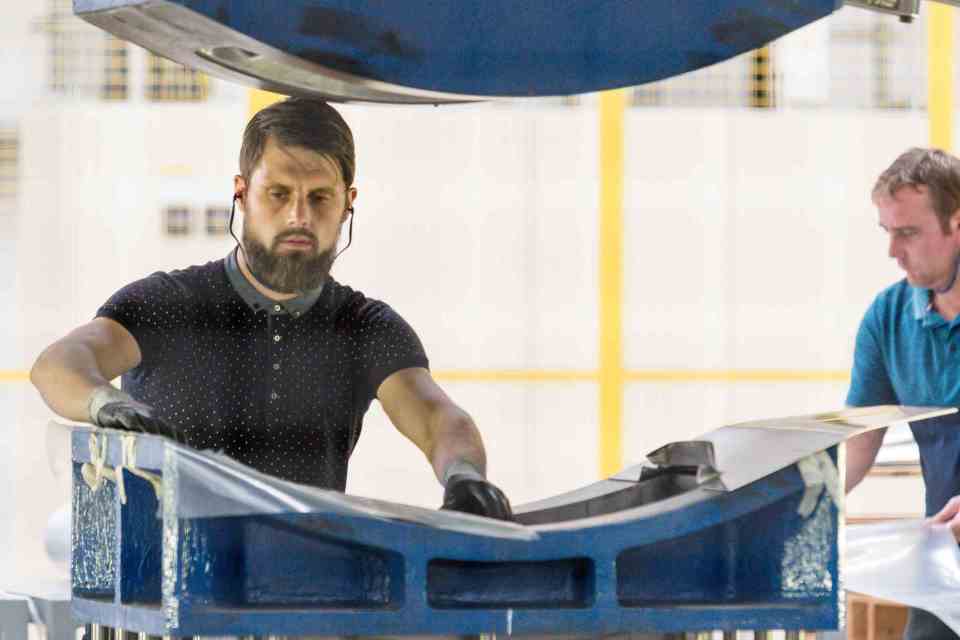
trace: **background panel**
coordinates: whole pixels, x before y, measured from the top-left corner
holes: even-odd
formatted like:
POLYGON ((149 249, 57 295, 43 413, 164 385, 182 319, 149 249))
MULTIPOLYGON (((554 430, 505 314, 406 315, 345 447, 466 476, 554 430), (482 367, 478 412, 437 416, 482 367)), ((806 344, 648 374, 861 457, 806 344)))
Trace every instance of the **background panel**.
MULTIPOLYGON (((518 383, 444 383, 440 384, 455 401, 472 416, 482 433, 488 456, 488 475, 516 505, 574 489, 597 480, 596 391, 593 385, 582 383, 553 383, 545 385, 518 383)), ((365 421, 364 432, 351 459, 347 489, 348 493, 433 508, 442 502, 442 489, 423 455, 389 423, 378 403, 374 404, 365 421)))
POLYGON ((730 205, 728 124, 730 116, 719 110, 652 110, 628 112, 625 128, 626 142, 624 212, 624 360, 627 368, 695 368, 723 366, 727 359, 729 330, 726 308, 729 286, 726 274, 727 213, 730 205))
POLYGON ((693 439, 725 424, 728 388, 725 384, 704 382, 674 383, 644 383, 629 383, 625 388, 624 403, 623 461, 625 466, 639 463, 651 452, 662 445, 677 441, 693 439))

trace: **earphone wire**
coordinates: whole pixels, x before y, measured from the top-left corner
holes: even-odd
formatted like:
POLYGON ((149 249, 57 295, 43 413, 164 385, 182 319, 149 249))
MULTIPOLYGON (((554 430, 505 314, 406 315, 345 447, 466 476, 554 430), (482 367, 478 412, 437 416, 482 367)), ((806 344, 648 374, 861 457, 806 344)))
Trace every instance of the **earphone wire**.
MULTIPOLYGON (((235 194, 231 205, 231 209, 228 227, 229 232, 237 244, 239 250, 244 252, 244 257, 247 258, 244 247, 236 235, 233 228, 235 215, 236 201, 240 198, 239 194, 235 194)), ((350 206, 348 209, 350 216, 350 223, 348 229, 348 242, 342 249, 338 251, 334 257, 334 261, 351 246, 353 235, 353 228, 355 212, 354 207, 350 206)), ((249 258, 247 262, 249 265, 249 258)))
POLYGON ((353 229, 354 218, 355 214, 354 207, 350 206, 348 209, 350 216, 350 223, 348 229, 348 242, 342 249, 338 251, 334 257, 334 261, 344 252, 350 247, 352 243, 353 229))
MULTIPOLYGON (((239 250, 244 252, 245 259, 247 258, 244 247, 235 234, 233 227, 235 214, 236 202, 239 197, 239 194, 235 194, 232 202, 229 223, 228 228, 230 234, 236 242, 239 250)), ((248 265, 250 261, 247 259, 248 265)))

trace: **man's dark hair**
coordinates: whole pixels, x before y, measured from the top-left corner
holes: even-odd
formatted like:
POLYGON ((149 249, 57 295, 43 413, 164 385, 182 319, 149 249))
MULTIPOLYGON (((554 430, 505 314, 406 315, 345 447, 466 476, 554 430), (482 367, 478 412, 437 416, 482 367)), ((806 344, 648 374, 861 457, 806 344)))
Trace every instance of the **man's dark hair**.
POLYGON ((276 142, 284 146, 301 147, 328 157, 337 163, 346 187, 352 187, 355 170, 355 153, 352 132, 342 117, 333 107, 321 100, 293 97, 272 104, 256 113, 245 128, 239 159, 240 173, 247 182, 260 159, 269 138, 274 137, 276 142))
POLYGON ((960 207, 960 159, 939 149, 912 148, 902 154, 879 177, 873 189, 873 194, 891 197, 901 188, 906 187, 917 189, 921 186, 927 187, 932 206, 939 220, 943 233, 950 233, 949 221, 960 207))

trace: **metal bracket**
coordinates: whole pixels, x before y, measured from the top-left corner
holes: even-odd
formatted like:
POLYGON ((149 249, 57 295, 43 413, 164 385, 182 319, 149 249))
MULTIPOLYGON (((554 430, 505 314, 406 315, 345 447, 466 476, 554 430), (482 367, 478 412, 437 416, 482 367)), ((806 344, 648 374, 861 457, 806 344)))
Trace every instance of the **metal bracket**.
MULTIPOLYGON (((878 12, 899 16, 902 22, 912 22, 914 17, 919 14, 920 0, 846 0, 844 4, 878 12)), ((956 0, 950 3, 951 4, 959 4, 956 0)))
POLYGON ((695 476, 697 484, 709 489, 725 490, 720 479, 722 472, 717 469, 713 442, 703 440, 672 442, 648 454, 644 461, 611 477, 611 480, 638 482, 666 473, 677 473, 695 476))

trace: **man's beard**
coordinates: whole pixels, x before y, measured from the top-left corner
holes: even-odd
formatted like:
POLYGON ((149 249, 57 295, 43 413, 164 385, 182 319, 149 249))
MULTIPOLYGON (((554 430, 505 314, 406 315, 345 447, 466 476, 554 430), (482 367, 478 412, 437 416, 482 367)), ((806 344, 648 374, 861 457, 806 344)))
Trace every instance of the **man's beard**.
POLYGON ((334 247, 318 253, 306 252, 298 252, 282 255, 276 254, 276 247, 284 240, 293 236, 310 237, 316 244, 317 240, 312 233, 301 230, 292 230, 281 233, 273 240, 273 248, 269 249, 257 239, 245 228, 243 234, 243 248, 249 269, 259 282, 270 289, 282 293, 303 293, 317 288, 326 280, 335 258, 334 247))

